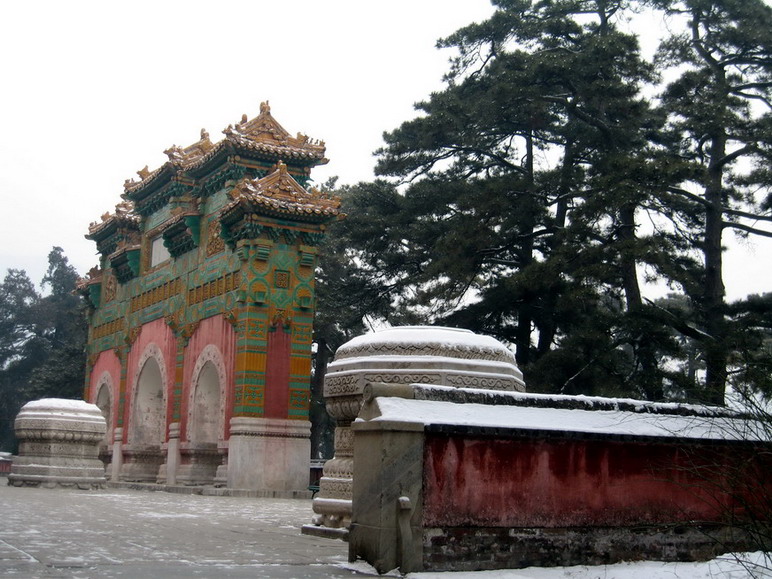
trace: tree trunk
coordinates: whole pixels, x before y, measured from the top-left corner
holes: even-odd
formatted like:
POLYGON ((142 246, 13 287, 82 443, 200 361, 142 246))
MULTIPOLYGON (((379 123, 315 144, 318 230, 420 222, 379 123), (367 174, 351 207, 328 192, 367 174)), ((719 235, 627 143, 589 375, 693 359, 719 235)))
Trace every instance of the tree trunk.
POLYGON ((659 371, 655 345, 645 329, 645 322, 642 317, 643 309, 641 293, 637 274, 635 250, 636 235, 635 204, 627 203, 619 210, 620 230, 622 279, 628 315, 639 316, 639 320, 633 320, 634 326, 639 330, 637 335, 632 337, 631 342, 634 352, 634 364, 637 377, 636 381, 644 397, 649 400, 662 400, 664 396, 661 376, 659 371))
POLYGON ((309 417, 311 424, 311 458, 332 458, 334 450, 334 422, 327 413, 323 393, 323 386, 330 355, 330 351, 325 339, 321 338, 317 340, 317 349, 315 355, 314 371, 310 382, 311 394, 309 417))
POLYGON ((725 291, 722 274, 722 242, 724 203, 722 182, 723 172, 722 160, 726 154, 726 134, 719 134, 712 139, 710 161, 704 194, 706 202, 705 229, 703 248, 705 272, 703 303, 703 313, 706 333, 711 337, 705 342, 706 386, 707 403, 723 405, 726 385, 728 353, 725 334, 725 291))
MULTIPOLYGON (((565 227, 567 219, 569 205, 568 198, 572 186, 571 175, 575 161, 575 149, 573 141, 568 140, 565 145, 561 171, 560 186, 558 192, 558 197, 556 205, 554 222, 555 232, 550 241, 550 251, 554 254, 565 242, 565 227)), ((541 312, 539 316, 539 336, 537 346, 537 356, 542 356, 551 350, 557 330, 555 319, 555 311, 560 295, 561 278, 557 274, 542 299, 540 300, 541 312)))
MULTIPOLYGON (((516 361, 521 368, 530 364, 531 358, 532 310, 535 296, 525 295, 518 306, 517 311, 518 319, 515 337, 516 349, 516 361)), ((525 234, 520 253, 521 264, 523 269, 529 266, 533 260, 533 238, 531 234, 535 230, 534 201, 533 195, 527 195, 524 209, 522 233, 525 234)), ((526 142, 526 167, 529 193, 533 191, 534 179, 534 147, 532 134, 528 133, 525 138, 526 142)))

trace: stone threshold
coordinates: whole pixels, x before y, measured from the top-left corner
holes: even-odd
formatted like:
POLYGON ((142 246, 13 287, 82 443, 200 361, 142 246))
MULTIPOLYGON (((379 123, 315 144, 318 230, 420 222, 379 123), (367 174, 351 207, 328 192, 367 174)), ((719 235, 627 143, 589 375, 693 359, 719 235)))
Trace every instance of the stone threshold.
POLYGON ((301 534, 306 535, 330 539, 339 539, 347 543, 349 539, 349 529, 345 528, 333 528, 320 525, 306 524, 301 527, 301 534))

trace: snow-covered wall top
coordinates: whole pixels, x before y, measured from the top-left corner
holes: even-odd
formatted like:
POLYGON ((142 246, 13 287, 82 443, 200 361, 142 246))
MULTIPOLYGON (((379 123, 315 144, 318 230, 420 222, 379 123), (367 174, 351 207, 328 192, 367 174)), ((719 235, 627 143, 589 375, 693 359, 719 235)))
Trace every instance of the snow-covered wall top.
POLYGON ((559 396, 450 388, 438 386, 411 385, 413 391, 407 394, 403 391, 396 396, 381 395, 385 392, 373 386, 364 393, 368 402, 357 421, 407 423, 420 424, 426 427, 439 426, 487 429, 505 429, 606 436, 656 437, 695 439, 769 442, 769 436, 762 424, 722 409, 692 405, 656 404, 636 400, 559 396))

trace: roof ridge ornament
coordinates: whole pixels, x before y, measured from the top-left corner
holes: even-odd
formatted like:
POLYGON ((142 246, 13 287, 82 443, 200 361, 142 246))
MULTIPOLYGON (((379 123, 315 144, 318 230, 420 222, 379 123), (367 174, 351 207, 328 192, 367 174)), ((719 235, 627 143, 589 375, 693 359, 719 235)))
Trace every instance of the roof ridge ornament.
POLYGON ((223 131, 227 138, 239 137, 247 139, 251 141, 279 144, 287 144, 292 138, 287 130, 276 121, 271 114, 268 101, 260 102, 260 113, 254 119, 249 120, 247 115, 243 114, 240 122, 234 126, 230 125, 223 131))

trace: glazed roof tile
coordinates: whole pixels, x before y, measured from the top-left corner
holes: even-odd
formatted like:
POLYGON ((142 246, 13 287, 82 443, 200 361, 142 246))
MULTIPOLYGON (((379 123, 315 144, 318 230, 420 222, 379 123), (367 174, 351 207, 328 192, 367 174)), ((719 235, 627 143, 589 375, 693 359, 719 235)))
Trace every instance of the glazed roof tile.
POLYGON ((288 172, 285 164, 280 161, 276 171, 261 179, 257 180, 246 178, 239 181, 229 194, 232 200, 222 211, 223 216, 232 213, 239 207, 249 211, 281 215, 289 215, 306 220, 323 221, 336 217, 340 214, 340 198, 322 193, 315 189, 307 190, 294 180, 288 172))

